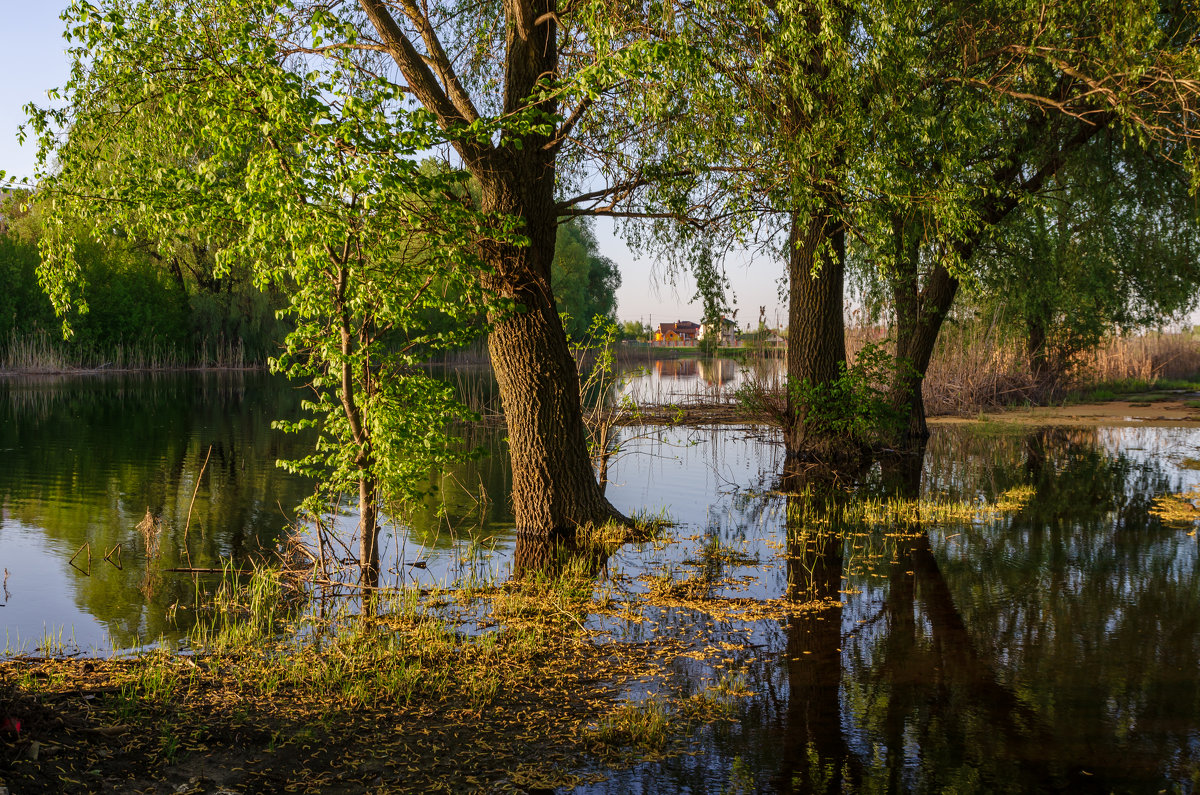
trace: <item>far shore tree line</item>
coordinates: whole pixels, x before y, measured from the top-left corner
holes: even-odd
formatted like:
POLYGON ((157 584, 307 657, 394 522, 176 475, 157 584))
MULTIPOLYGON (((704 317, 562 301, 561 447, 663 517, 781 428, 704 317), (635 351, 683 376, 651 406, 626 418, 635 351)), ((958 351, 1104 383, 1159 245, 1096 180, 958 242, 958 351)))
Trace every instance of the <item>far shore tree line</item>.
MULTIPOLYGON (((191 240, 164 253, 147 241, 112 235, 92 241, 81 233, 74 244, 83 286, 79 291, 88 312, 73 311, 67 316, 73 333, 67 341, 60 336, 61 321, 38 280, 41 195, 31 191, 16 191, 0 200, 0 282, 6 289, 0 296, 0 368, 42 371, 64 366, 99 367, 119 365, 146 367, 263 367, 280 349, 290 327, 286 318, 277 316, 287 300, 275 290, 261 290, 250 280, 248 268, 237 266, 217 275, 213 253, 191 240)), ((583 219, 560 226, 551 275, 557 303, 572 339, 585 340, 592 319, 599 317, 616 322, 616 293, 621 276, 614 262, 601 254, 593 232, 583 219)), ((487 336, 486 317, 481 315, 473 322, 479 337, 487 336)))
MULTIPOLYGON (((1110 329, 1133 327, 1189 308, 1196 279, 1195 185, 1200 107, 1200 28, 1194 7, 1175 0, 1045 4, 1022 0, 641 4, 521 0, 429 6, 398 0, 220 0, 75 0, 64 14, 75 70, 52 108, 32 108, 28 132, 40 142, 41 279, 61 317, 73 318, 87 305, 86 266, 79 240, 145 240, 168 269, 177 249, 201 246, 218 280, 236 272, 278 301, 289 327, 277 367, 312 384, 325 444, 298 468, 321 474, 326 487, 313 509, 342 494, 359 497, 361 560, 370 568, 380 512, 398 513, 422 480, 414 473, 464 454, 440 420, 463 409, 416 365, 431 352, 462 344, 484 316, 507 424, 517 530, 537 534, 622 520, 596 481, 553 264, 564 224, 599 215, 622 219, 629 240, 696 278, 705 321, 728 312, 724 257, 738 249, 785 267, 788 312, 786 405, 780 411, 789 468, 849 463, 878 446, 919 448, 927 434, 921 384, 943 325, 964 293, 976 307, 1020 315, 1035 365, 1048 371, 1074 348, 1110 329), (891 345, 847 363, 844 309, 850 288, 892 329, 891 345)), ((571 271, 562 292, 615 284, 615 269, 571 271)), ((583 311, 612 311, 589 297, 583 311)))

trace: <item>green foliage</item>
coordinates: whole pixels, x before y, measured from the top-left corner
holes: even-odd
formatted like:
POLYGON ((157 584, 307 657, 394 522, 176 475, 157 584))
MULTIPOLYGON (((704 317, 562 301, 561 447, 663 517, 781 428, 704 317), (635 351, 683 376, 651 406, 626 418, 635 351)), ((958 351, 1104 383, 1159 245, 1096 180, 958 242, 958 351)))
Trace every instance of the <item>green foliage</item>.
POLYGON ((0 235, 0 284, 5 286, 0 292, 0 345, 13 331, 24 332, 39 326, 48 329, 54 322, 53 312, 38 284, 36 272, 40 260, 36 245, 18 239, 8 235, 0 235))
POLYGON ((1195 285, 1200 279, 1200 226, 1186 175, 1179 166, 1152 156, 1144 149, 1101 138, 1076 154, 1046 190, 1029 201, 1026 211, 999 228, 995 243, 980 253, 985 262, 975 301, 985 313, 1003 318, 1005 325, 1027 339, 1032 358, 1057 372, 1068 369, 1075 354, 1095 348, 1105 335, 1155 326, 1179 317, 1196 305, 1195 285))
POLYGON ((647 324, 640 321, 626 321, 621 323, 618 329, 618 336, 621 340, 649 342, 651 338, 654 330, 647 324))
POLYGON ((568 338, 580 339, 587 335, 595 320, 599 318, 616 321, 616 289, 621 285, 621 277, 615 262, 600 254, 594 233, 583 220, 575 220, 559 226, 554 259, 552 265, 551 282, 559 312, 566 316, 565 327, 568 338))
MULTIPOLYGON (((76 64, 59 109, 34 109, 31 123, 41 143, 42 190, 48 198, 40 277, 64 319, 98 308, 87 297, 90 275, 71 230, 83 224, 95 234, 116 227, 132 238, 176 244, 203 240, 218 281, 243 268, 258 288, 287 296, 284 314, 293 326, 273 367, 312 387, 311 419, 282 425, 287 429, 320 428, 317 451, 288 467, 323 479, 308 508, 319 516, 348 493, 364 493, 363 511, 382 505, 399 512, 422 493, 426 472, 464 454, 443 431, 447 419, 464 412, 448 388, 414 366, 430 351, 458 344, 466 333, 455 326, 430 332, 422 321, 430 311, 471 318, 490 305, 478 286, 480 245, 516 241, 511 220, 475 212, 462 173, 425 166, 417 156, 449 141, 425 113, 404 107, 399 87, 384 78, 365 78, 352 51, 336 52, 321 62, 294 62, 282 46, 296 21, 265 0, 236 0, 215 6, 190 7, 185 15, 167 0, 110 0, 98 6, 78 0, 64 14, 76 64)), ((350 20, 319 12, 307 20, 306 41, 354 37, 350 20)), ((229 310, 218 303, 204 312, 214 318, 229 310)))
POLYGON ((727 311, 726 294, 729 285, 727 277, 709 249, 702 248, 692 271, 697 285, 696 299, 702 302, 702 326, 709 332, 699 339, 698 346, 704 354, 710 356, 715 355, 722 338, 722 320, 724 312, 727 311))
MULTIPOLYGON (((69 317, 75 332, 70 349, 87 360, 120 347, 144 347, 151 344, 182 352, 188 348, 189 314, 187 298, 180 289, 143 258, 133 254, 120 254, 93 243, 76 244, 76 258, 86 286, 80 295, 96 309, 87 314, 71 313, 69 317)), ((36 243, 9 236, 0 236, 0 282, 6 286, 0 298, 0 346, 14 339, 28 338, 55 326, 54 309, 38 283, 37 272, 41 262, 36 243)))
POLYGON ((852 366, 842 362, 838 376, 828 383, 817 383, 806 380, 788 385, 793 399, 808 409, 804 417, 806 432, 827 437, 840 437, 866 444, 873 442, 897 430, 905 419, 889 396, 888 387, 897 366, 891 355, 881 344, 867 343, 861 348, 852 366))

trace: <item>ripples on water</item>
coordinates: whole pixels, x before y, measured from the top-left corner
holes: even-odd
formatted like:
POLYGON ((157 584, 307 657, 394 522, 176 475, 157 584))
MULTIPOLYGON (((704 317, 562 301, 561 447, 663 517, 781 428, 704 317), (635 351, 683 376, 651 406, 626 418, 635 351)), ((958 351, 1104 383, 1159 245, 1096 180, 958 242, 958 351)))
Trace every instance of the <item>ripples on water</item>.
MULTIPOLYGON (((921 473, 873 472, 863 493, 884 494, 901 482, 949 500, 987 501, 1018 485, 1033 486, 1034 496, 1015 516, 927 528, 900 538, 882 525, 824 538, 798 499, 774 492, 781 454, 772 432, 750 428, 626 430, 630 452, 615 464, 609 497, 624 511, 663 510, 676 522, 668 542, 620 547, 597 567, 597 585, 619 601, 666 581, 695 580, 716 609, 688 600, 652 606, 633 619, 598 614, 588 620, 600 643, 671 638, 678 652, 627 689, 631 700, 662 690, 687 694, 733 676, 753 694, 736 700, 737 720, 696 730, 696 753, 607 772, 597 791, 883 790, 1195 789, 1200 771, 1200 593, 1196 535, 1161 525, 1146 513, 1153 496, 1196 486, 1200 435, 1192 428, 1120 428, 991 431, 935 429, 921 473), (788 602, 829 596, 837 605, 822 611, 738 615, 733 600, 788 602)), ((273 466, 306 443, 270 431, 269 420, 298 412, 298 394, 276 381, 258 375, 0 382, 0 565, 9 571, 0 609, 11 649, 38 646, 45 632, 100 650, 184 637, 194 618, 194 580, 162 569, 243 561, 273 551, 288 511, 309 488, 273 466), (161 555, 147 567, 143 537, 135 528, 148 510, 162 523, 161 555), (86 541, 91 547, 90 574, 67 563, 86 541), (181 532, 199 478, 185 554, 181 532), (101 559, 119 542, 122 569, 101 559)), ((502 583, 512 574, 515 540, 506 506, 509 477, 502 453, 434 478, 441 492, 407 527, 385 531, 386 577, 392 584, 447 585, 465 577, 502 583)))

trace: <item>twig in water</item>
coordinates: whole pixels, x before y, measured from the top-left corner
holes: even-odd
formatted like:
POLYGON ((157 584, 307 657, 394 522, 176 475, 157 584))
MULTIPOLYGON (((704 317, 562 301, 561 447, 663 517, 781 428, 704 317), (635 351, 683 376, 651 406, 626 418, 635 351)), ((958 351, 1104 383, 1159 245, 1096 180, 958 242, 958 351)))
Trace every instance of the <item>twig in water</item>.
POLYGON ((190 551, 187 544, 188 534, 195 499, 212 450, 213 445, 210 444, 206 457, 197 478, 192 497, 189 506, 183 537, 183 548, 188 560, 189 567, 191 567, 190 551))
POLYGON ((83 545, 77 551, 69 560, 69 564, 76 568, 90 577, 91 556, 90 547, 90 542, 85 541, 83 545), (86 571, 75 564, 75 559, 86 549, 87 552, 88 567, 86 571))

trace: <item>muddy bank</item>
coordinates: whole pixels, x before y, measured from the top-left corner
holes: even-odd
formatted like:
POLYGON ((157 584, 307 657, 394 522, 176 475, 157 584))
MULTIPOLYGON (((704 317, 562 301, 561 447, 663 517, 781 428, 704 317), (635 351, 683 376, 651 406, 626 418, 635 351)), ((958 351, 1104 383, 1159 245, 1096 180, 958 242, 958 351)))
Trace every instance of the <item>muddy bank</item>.
POLYGON ((577 771, 601 748, 589 730, 610 708, 610 685, 633 660, 592 646, 565 656, 556 654, 522 665, 520 676, 510 678, 482 703, 463 689, 451 687, 407 700, 387 698, 355 707, 335 685, 324 695, 288 685, 267 693, 240 680, 246 675, 229 664, 207 659, 162 655, 133 660, 11 660, 0 662, 0 784, 13 793, 52 792, 156 793, 353 792, 547 791, 583 781, 577 771))
POLYGON ((1166 394, 1150 393, 1101 403, 1013 408, 983 412, 971 417, 932 416, 929 422, 944 425, 986 422, 996 422, 1029 426, 1183 426, 1188 427, 1200 424, 1200 394, 1192 392, 1166 394))

